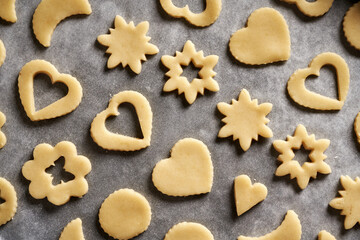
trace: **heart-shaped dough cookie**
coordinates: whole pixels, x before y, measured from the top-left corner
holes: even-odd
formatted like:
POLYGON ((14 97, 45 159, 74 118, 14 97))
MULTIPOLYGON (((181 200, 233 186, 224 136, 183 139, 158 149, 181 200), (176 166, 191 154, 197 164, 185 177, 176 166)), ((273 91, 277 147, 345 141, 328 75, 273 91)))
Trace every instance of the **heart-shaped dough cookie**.
POLYGON ((153 171, 152 178, 155 187, 161 192, 167 195, 174 196, 186 196, 207 193, 211 191, 213 180, 213 167, 209 151, 206 145, 201 141, 191 138, 186 138, 177 142, 171 150, 171 157, 167 159, 164 159, 157 163, 153 171))
POLYGON ((287 24, 283 16, 277 11, 271 8, 260 8, 253 12, 248 19, 247 23, 247 27, 241 29, 234 33, 230 39, 229 45, 231 54, 239 61, 246 64, 255 65, 267 64, 269 63, 288 60, 290 56, 290 35, 287 24))
POLYGON ((109 103, 108 108, 97 115, 92 122, 90 131, 93 139, 98 145, 105 149, 111 150, 126 151, 133 151, 148 147, 150 145, 152 125, 152 118, 153 116, 150 105, 146 98, 141 94, 137 92, 133 91, 123 91, 113 96, 109 103), (143 136, 142 139, 131 137, 119 134, 113 133, 107 130, 105 123, 106 119, 111 116, 115 116, 119 115, 118 108, 120 104, 127 102, 133 105, 135 109, 138 116, 139 121, 143 136))
POLYGON ((239 216, 241 215, 266 198, 267 194, 267 190, 266 186, 260 183, 256 183, 252 185, 250 178, 246 175, 241 175, 237 177, 236 176, 234 183, 235 204, 236 204, 237 215, 239 216))
POLYGON ((310 17, 318 17, 324 15, 332 6, 334 0, 318 0, 314 1, 302 0, 282 0, 282 1, 293 4, 296 4, 297 8, 304 14, 310 17))
POLYGON ((327 52, 319 55, 314 58, 310 63, 308 68, 302 69, 297 70, 290 78, 288 82, 287 87, 290 97, 297 103, 301 105, 312 109, 323 110, 340 110, 344 104, 348 91, 349 87, 350 79, 349 69, 347 64, 343 58, 336 54, 331 52, 327 52), (320 74, 320 69, 326 65, 330 65, 336 68, 337 75, 338 99, 330 98, 313 92, 306 89, 305 84, 306 78, 312 75, 319 76, 320 74))
POLYGON ((66 74, 60 74, 52 64, 43 60, 33 60, 24 65, 19 74, 18 85, 21 102, 28 117, 33 121, 55 118, 69 113, 76 109, 80 103, 82 98, 82 88, 79 82, 73 76, 66 74), (35 110, 34 91, 33 84, 35 75, 43 73, 49 76, 53 84, 57 82, 60 82, 66 85, 68 89, 67 95, 53 103, 42 109, 37 111, 35 110))

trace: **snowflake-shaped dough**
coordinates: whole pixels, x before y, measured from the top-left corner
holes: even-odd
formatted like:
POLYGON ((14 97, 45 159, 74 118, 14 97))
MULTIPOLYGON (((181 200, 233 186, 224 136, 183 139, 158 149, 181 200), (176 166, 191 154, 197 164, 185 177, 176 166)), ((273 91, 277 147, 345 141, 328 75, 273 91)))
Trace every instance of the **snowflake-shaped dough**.
POLYGON ((155 45, 148 43, 151 38, 145 35, 148 31, 149 27, 149 22, 145 21, 140 23, 136 26, 134 24, 132 20, 128 25, 122 17, 117 15, 114 22, 115 29, 110 28, 110 34, 100 35, 97 39, 102 45, 110 47, 105 52, 111 54, 108 60, 107 65, 108 68, 114 68, 121 63, 123 67, 129 66, 132 70, 134 72, 138 75, 141 71, 141 60, 145 61, 147 60, 145 54, 149 54, 152 55, 158 53, 159 49, 155 45))
POLYGON ((301 189, 305 189, 309 183, 310 177, 316 179, 318 172, 322 174, 327 174, 331 173, 331 167, 323 161, 328 157, 323 154, 330 144, 330 140, 326 139, 322 139, 316 140, 314 134, 308 135, 306 128, 302 125, 300 123, 297 127, 293 136, 287 136, 287 141, 279 140, 274 141, 273 146, 280 154, 277 159, 283 163, 277 168, 275 175, 278 176, 284 176, 290 174, 290 179, 296 178, 298 184, 301 189), (298 150, 302 147, 303 145, 305 149, 311 151, 309 155, 311 162, 305 162, 301 167, 297 160, 293 160, 295 156, 293 149, 298 150))
POLYGON ((167 55, 161 57, 161 61, 169 70, 165 75, 171 78, 167 80, 162 91, 169 92, 173 91, 177 89, 179 95, 184 93, 185 97, 189 104, 192 104, 196 99, 198 93, 203 95, 205 89, 215 92, 219 91, 219 84, 212 78, 217 74, 213 70, 218 61, 219 56, 213 55, 204 57, 203 51, 196 51, 194 44, 189 40, 185 44, 182 52, 176 51, 175 57, 167 55), (201 78, 194 78, 190 83, 187 78, 181 75, 183 72, 182 66, 188 66, 192 62, 196 68, 199 68, 200 70, 198 74, 201 78))
POLYGON ((253 139, 257 141, 258 139, 258 134, 266 138, 269 138, 273 136, 271 129, 265 125, 270 121, 266 117, 270 112, 272 108, 272 103, 265 103, 258 105, 258 99, 251 100, 248 90, 243 89, 240 93, 237 102, 234 98, 231 105, 223 102, 220 102, 217 106, 219 110, 222 114, 227 116, 221 120, 227 124, 221 128, 217 137, 224 138, 228 137, 232 135, 234 141, 238 139, 241 147, 245 152, 250 148, 252 140, 253 139))
POLYGON ((346 215, 345 219, 344 224, 345 229, 350 229, 358 222, 360 225, 360 178, 358 177, 355 178, 355 181, 348 176, 341 176, 340 180, 342 185, 344 189, 343 191, 339 191, 340 197, 334 199, 328 204, 333 208, 342 210, 341 215, 346 215))

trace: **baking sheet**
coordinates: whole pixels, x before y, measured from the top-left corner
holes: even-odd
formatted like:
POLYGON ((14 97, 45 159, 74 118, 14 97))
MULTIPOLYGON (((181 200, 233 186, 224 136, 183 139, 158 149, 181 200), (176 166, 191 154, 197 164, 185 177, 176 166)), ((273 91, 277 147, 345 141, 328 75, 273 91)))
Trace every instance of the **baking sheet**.
MULTIPOLYGON (((329 208, 328 204, 341 188, 339 181, 340 175, 348 175, 353 178, 360 175, 359 147, 353 132, 353 120, 360 109, 359 52, 350 47, 342 35, 342 19, 352 1, 337 0, 325 16, 318 18, 307 18, 293 6, 276 0, 249 1, 224 0, 220 18, 208 28, 195 28, 183 20, 171 18, 162 10, 158 0, 149 1, 131 0, 90 0, 94 12, 89 16, 74 16, 60 23, 53 34, 51 45, 48 49, 41 46, 33 36, 31 21, 33 12, 40 1, 16 1, 18 21, 13 25, 0 20, 0 37, 7 48, 7 58, 0 70, 0 109, 8 118, 3 130, 8 138, 8 143, 0 152, 0 176, 9 180, 15 187, 18 197, 18 211, 13 220, 0 228, 0 240, 27 239, 58 239, 63 228, 72 220, 78 217, 82 219, 85 239, 110 239, 99 227, 97 215, 100 205, 109 194, 120 188, 131 188, 146 196, 152 208, 152 221, 148 230, 135 239, 162 239, 172 226, 183 221, 199 222, 209 228, 216 239, 236 239, 239 235, 261 236, 278 227, 289 209, 295 210, 301 220, 303 233, 302 239, 315 239, 319 231, 325 229, 339 239, 359 239, 360 233, 359 225, 345 232, 340 211, 329 208), (28 192, 29 183, 21 174, 21 166, 32 157, 32 151, 37 144, 45 142, 54 145, 63 140, 72 141, 77 147, 78 153, 91 159, 92 171, 87 177, 90 191, 81 199, 74 198, 67 204, 57 207, 47 201, 33 199, 28 192), (106 108, 111 96, 123 90, 135 90, 146 96, 150 103, 154 114, 151 146, 144 150, 130 153, 106 151, 95 145, 89 133, 90 124, 95 115, 106 108), (71 74, 79 80, 84 90, 84 97, 79 107, 71 114, 49 121, 31 122, 26 116, 19 100, 17 81, 18 74, 22 66, 33 59, 44 59, 55 65, 60 72, 71 74), (287 95, 286 84, 289 77, 296 69, 306 67, 316 55, 329 50, 339 54, 348 62, 351 76, 350 89, 342 111, 326 112, 313 111, 296 105, 287 95), (169 151, 176 142, 185 137, 197 138, 205 143, 211 151, 214 168, 214 184, 211 192, 205 195, 182 198, 168 197, 157 191, 151 180, 152 169, 158 161, 169 156, 169 151), (261 7, 272 7, 281 12, 287 21, 291 35, 291 58, 286 62, 257 67, 250 67, 236 62, 229 52, 228 43, 231 34, 244 26, 250 13, 261 7), (207 93, 190 106, 176 93, 163 93, 162 88, 167 78, 163 75, 167 69, 159 62, 162 55, 171 55, 181 50, 186 40, 191 40, 198 50, 203 50, 205 55, 216 54, 220 58, 215 70, 220 89, 218 93, 207 93), (318 138, 326 138, 332 141, 325 153, 328 157, 326 161, 333 169, 330 175, 321 175, 304 190, 300 191, 294 179, 290 181, 288 177, 275 177, 274 173, 278 165, 276 152, 272 147, 273 140, 283 139, 292 134, 299 122, 318 138), (247 152, 242 151, 236 141, 216 138, 223 116, 216 110, 216 104, 221 101, 229 103, 245 87, 253 98, 273 104, 273 109, 268 116, 274 135, 271 139, 260 138, 259 142, 254 142, 247 152), (107 55, 103 46, 96 42, 97 35, 108 33, 116 14, 124 17, 127 22, 149 21, 151 42, 159 47, 160 52, 143 63, 141 74, 135 75, 127 68, 106 69, 107 55), (240 174, 248 174, 252 180, 263 183, 267 186, 269 193, 266 200, 241 216, 236 216, 233 194, 233 179, 240 174)), ((109 129, 132 135, 137 134, 136 119, 131 108, 122 107, 122 116, 107 121, 109 129)), ((333 70, 325 68, 321 71, 321 77, 307 81, 307 87, 328 96, 337 96, 333 70)), ((54 90, 48 82, 39 80, 36 84, 36 106, 44 106, 64 94, 63 90, 54 90)), ((200 12, 206 4, 200 1, 188 1, 193 12, 200 12)), ((179 6, 185 6, 186 0, 173 0, 179 6)))

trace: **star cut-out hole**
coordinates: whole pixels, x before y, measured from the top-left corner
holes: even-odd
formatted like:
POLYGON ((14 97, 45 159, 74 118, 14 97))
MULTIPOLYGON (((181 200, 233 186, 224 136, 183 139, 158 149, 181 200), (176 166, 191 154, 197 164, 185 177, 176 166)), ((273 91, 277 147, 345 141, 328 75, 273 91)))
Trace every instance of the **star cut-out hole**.
POLYGON ((172 0, 173 4, 177 7, 181 8, 186 6, 187 5, 188 5, 191 12, 196 13, 200 13, 204 11, 206 7, 206 0, 195 0, 197 1, 190 0, 192 1, 186 0, 172 0))
POLYGON ((183 70, 183 73, 181 75, 182 77, 186 77, 190 84, 195 78, 201 79, 199 75, 199 71, 202 69, 197 67, 193 64, 192 60, 189 65, 181 65, 183 70))
POLYGON ((319 77, 312 75, 308 76, 305 82, 305 84, 306 88, 310 91, 312 91, 327 97, 337 99, 338 97, 337 77, 337 73, 335 68, 333 66, 329 65, 324 65, 320 70, 320 75, 319 77))
POLYGON ((300 149, 292 149, 295 155, 294 159, 292 160, 298 161, 301 167, 305 162, 312 162, 309 156, 310 152, 311 154, 312 149, 305 149, 303 145, 301 145, 300 149))
POLYGON ((62 182, 60 181, 67 182, 72 180, 76 177, 74 175, 64 170, 65 159, 64 157, 60 157, 59 159, 55 161, 55 166, 51 166, 45 170, 46 173, 51 174, 53 178, 52 183, 54 185, 60 184, 62 182))

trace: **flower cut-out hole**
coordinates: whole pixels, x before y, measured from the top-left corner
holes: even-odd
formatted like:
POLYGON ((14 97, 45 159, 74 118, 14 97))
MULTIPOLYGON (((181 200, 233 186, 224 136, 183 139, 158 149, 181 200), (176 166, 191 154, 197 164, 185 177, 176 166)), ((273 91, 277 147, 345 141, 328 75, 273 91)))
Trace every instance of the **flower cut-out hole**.
POLYGON ((337 80, 337 74, 336 70, 333 66, 329 65, 324 65, 320 70, 320 74, 319 76, 311 75, 306 78, 305 84, 306 88, 310 90, 311 91, 316 92, 324 96, 325 96, 336 99, 338 98, 338 93, 337 80))
POLYGON ((56 165, 51 166, 45 170, 46 173, 51 174, 53 178, 52 180, 52 184, 55 185, 59 184, 62 182, 67 182, 72 180, 76 177, 74 175, 66 171, 65 171, 64 167, 65 163, 65 158, 63 157, 61 157, 53 163, 56 165))
POLYGON ((203 12, 206 8, 206 0, 198 0, 194 1, 184 0, 174 0, 172 1, 175 6, 181 8, 185 7, 187 4, 190 10, 194 13, 199 13, 203 12))
POLYGON ((292 149, 295 155, 294 160, 298 161, 301 166, 306 162, 311 162, 311 159, 309 157, 310 154, 313 149, 307 149, 302 145, 300 149, 292 148, 294 149, 292 149))
POLYGON ((182 72, 181 76, 186 77, 190 84, 195 78, 199 79, 202 78, 199 75, 199 71, 201 68, 201 67, 199 68, 194 65, 193 61, 191 61, 189 65, 181 65, 183 70, 183 74, 182 72))

